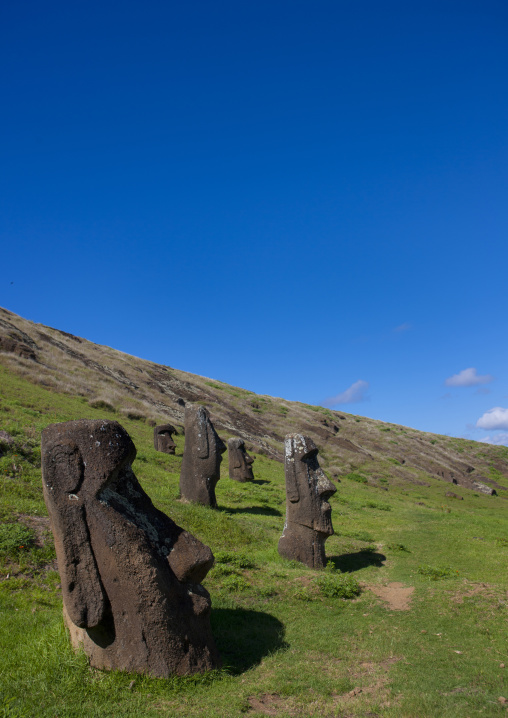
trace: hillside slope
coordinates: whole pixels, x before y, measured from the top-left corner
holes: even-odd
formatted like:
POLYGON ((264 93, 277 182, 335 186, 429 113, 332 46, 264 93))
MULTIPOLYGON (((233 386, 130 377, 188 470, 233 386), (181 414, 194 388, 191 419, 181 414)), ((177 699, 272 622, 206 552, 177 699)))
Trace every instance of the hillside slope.
POLYGON ((143 418, 149 423, 170 421, 182 425, 185 403, 190 402, 200 403, 209 408, 216 427, 224 438, 234 435, 244 438, 256 452, 281 460, 284 434, 296 431, 311 435, 319 446, 321 463, 333 478, 354 473, 359 481, 382 487, 385 482, 421 485, 434 478, 486 493, 494 490, 501 496, 507 496, 508 476, 508 448, 432 434, 359 416, 257 394, 243 389, 131 356, 62 331, 31 322, 0 307, 0 362, 8 371, 57 392, 83 397, 90 405, 103 409, 106 417, 109 410, 119 411, 127 417, 143 418))
POLYGON ((456 471, 461 465, 464 480, 471 476, 506 477, 506 449, 441 437, 314 407, 272 399, 136 359, 1 312, 0 389, 0 715, 75 718, 151 718, 162 715, 172 718, 226 718, 274 716, 281 718, 327 718, 373 716, 378 718, 496 716, 505 711, 507 691, 506 664, 508 594, 506 512, 502 488, 496 497, 455 486, 452 496, 444 496, 450 487, 432 467, 456 471), (63 626, 61 587, 42 489, 40 443, 42 430, 49 424, 79 418, 120 420, 138 449, 132 469, 156 507, 212 548, 216 563, 204 581, 212 599, 211 628, 224 664, 222 671, 167 680, 90 669, 84 654, 73 654, 63 626), (307 431, 320 442, 328 470, 339 473, 342 480, 330 502, 335 533, 326 541, 327 567, 321 572, 281 557, 276 549, 285 522, 285 470, 279 461, 282 435, 291 428, 307 431), (217 489, 218 510, 177 500, 185 436, 176 434, 176 455, 170 456, 154 450, 151 422, 171 417, 178 424, 187 398, 207 402, 222 436, 241 432, 255 448, 254 481, 243 484, 229 479, 226 452, 217 489))

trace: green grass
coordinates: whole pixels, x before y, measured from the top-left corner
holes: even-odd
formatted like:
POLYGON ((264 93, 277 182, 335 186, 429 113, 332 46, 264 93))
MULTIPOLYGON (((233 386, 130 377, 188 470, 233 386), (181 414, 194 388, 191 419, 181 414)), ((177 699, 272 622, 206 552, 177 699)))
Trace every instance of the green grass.
MULTIPOLYGON (((387 716, 397 718, 497 716, 504 712, 498 696, 508 696, 506 677, 508 658, 507 578, 508 548, 505 499, 462 491, 465 500, 449 506, 444 496, 447 485, 428 476, 428 487, 390 482, 388 492, 369 484, 361 472, 353 471, 339 485, 331 501, 335 535, 327 539, 328 568, 320 573, 281 558, 276 550, 286 514, 283 465, 258 454, 254 465, 255 483, 239 484, 228 479, 226 453, 217 490, 219 510, 178 502, 178 479, 185 437, 176 434, 176 456, 170 456, 154 451, 152 428, 143 421, 70 395, 60 395, 17 378, 0 367, 0 428, 8 432, 14 443, 0 446, 0 631, 1 637, 0 716, 57 718, 125 716, 302 716, 387 716), (139 450, 133 470, 156 505, 210 546, 218 559, 204 583, 213 598, 212 628, 225 665, 221 670, 201 676, 165 680, 89 669, 84 655, 72 653, 63 627, 59 583, 52 543, 48 535, 40 472, 40 432, 47 424, 79 418, 116 418, 125 426, 139 450), (413 589, 409 611, 394 610, 368 588, 396 583, 413 589)), ((255 398, 261 408, 269 402, 255 398)))
POLYGON ((363 475, 357 472, 351 472, 347 474, 343 477, 343 478, 354 481, 358 483, 360 483, 367 484, 368 482, 367 478, 363 475))

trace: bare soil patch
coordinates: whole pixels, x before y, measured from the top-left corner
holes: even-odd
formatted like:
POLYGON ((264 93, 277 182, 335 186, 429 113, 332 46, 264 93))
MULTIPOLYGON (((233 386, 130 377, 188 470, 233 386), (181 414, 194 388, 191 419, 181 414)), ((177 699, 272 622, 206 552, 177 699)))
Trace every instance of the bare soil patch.
POLYGON ((486 583, 481 583, 473 584, 465 581, 465 585, 449 599, 452 603, 462 604, 466 598, 467 599, 478 597, 482 599, 493 600, 497 598, 499 593, 494 586, 486 583))
POLYGON ((409 610, 414 587, 406 586, 399 582, 393 582, 385 586, 379 585, 370 585, 364 586, 384 601, 387 602, 391 610, 409 610))
POLYGON ((252 696, 247 699, 252 710, 269 715, 278 715, 284 701, 278 694, 267 693, 259 696, 252 696))
MULTIPOLYGON (((366 704, 366 699, 370 702, 373 698, 381 707, 390 707, 392 700, 390 693, 389 682, 389 669, 402 658, 393 656, 387 658, 380 662, 369 661, 365 661, 359 664, 355 669, 350 672, 350 678, 352 682, 357 684, 354 688, 346 693, 334 696, 334 701, 337 706, 348 708, 358 703, 362 704, 366 704)), ((376 713, 365 713, 366 716, 376 716, 376 713)))
POLYGON ((50 522, 48 517, 34 516, 26 514, 20 514, 18 518, 21 523, 34 531, 36 537, 35 542, 38 547, 43 547, 47 541, 50 529, 50 522))

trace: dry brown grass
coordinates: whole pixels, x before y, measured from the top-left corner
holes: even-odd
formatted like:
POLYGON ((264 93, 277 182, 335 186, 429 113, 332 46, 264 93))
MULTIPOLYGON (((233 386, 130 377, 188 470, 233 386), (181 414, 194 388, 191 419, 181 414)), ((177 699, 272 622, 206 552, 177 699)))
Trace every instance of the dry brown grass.
POLYGON ((5 332, 5 322, 9 322, 13 332, 21 332, 37 345, 37 363, 5 352, 0 353, 0 361, 17 374, 56 391, 86 397, 91 402, 103 401, 124 414, 158 422, 183 423, 183 402, 198 402, 208 407, 219 431, 241 436, 257 450, 276 458, 282 459, 282 439, 286 433, 297 431, 311 434, 319 447, 321 465, 335 477, 360 470, 367 475, 388 479, 390 483, 418 483, 427 480, 428 474, 438 477, 440 472, 449 477, 452 473, 467 480, 467 466, 474 466, 474 479, 490 484, 490 464, 507 467, 503 448, 416 431, 410 428, 269 396, 259 396, 240 388, 133 357, 106 346, 101 346, 28 321, 0 309, 0 332, 5 332))

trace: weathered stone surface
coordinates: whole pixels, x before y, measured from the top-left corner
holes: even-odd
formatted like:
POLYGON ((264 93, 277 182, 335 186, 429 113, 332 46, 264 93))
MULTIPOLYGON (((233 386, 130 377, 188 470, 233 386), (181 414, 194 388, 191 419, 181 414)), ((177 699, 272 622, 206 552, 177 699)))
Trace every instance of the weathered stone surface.
POLYGON ((130 468, 137 452, 128 434, 118 422, 81 420, 48 426, 42 433, 43 490, 54 536, 64 601, 64 614, 74 646, 82 645, 93 667, 140 672, 162 677, 200 672, 219 666, 220 660, 210 630, 210 596, 200 583, 214 563, 210 549, 154 507, 130 468))
POLYGON ((207 410, 204 406, 188 404, 185 409, 185 443, 180 476, 180 491, 182 499, 216 508, 217 504, 215 492, 215 488, 220 476, 220 466, 222 459, 222 454, 226 449, 225 445, 217 434, 211 421, 207 410))
POLYGON ((279 554, 285 558, 297 560, 313 568, 322 568, 325 564, 325 550, 324 545, 327 537, 333 534, 331 518, 331 509, 328 499, 336 492, 336 488, 321 469, 317 458, 318 450, 313 441, 309 437, 298 434, 289 434, 285 439, 286 518, 284 529, 278 545, 279 554))
POLYGON ((254 459, 246 452, 244 439, 239 438, 230 438, 227 443, 229 463, 229 477, 234 480, 242 482, 252 481, 254 478, 252 466, 254 459))
POLYGON ((458 500, 463 500, 463 497, 453 492, 449 491, 444 495, 448 498, 454 498, 458 500))
POLYGON ((497 495, 497 494, 496 490, 489 486, 478 481, 473 481, 472 483, 475 490, 488 495, 497 495))
POLYGON ((170 424, 156 426, 154 429, 154 448, 158 451, 172 455, 175 455, 176 445, 171 435, 176 434, 176 430, 174 426, 170 424))

